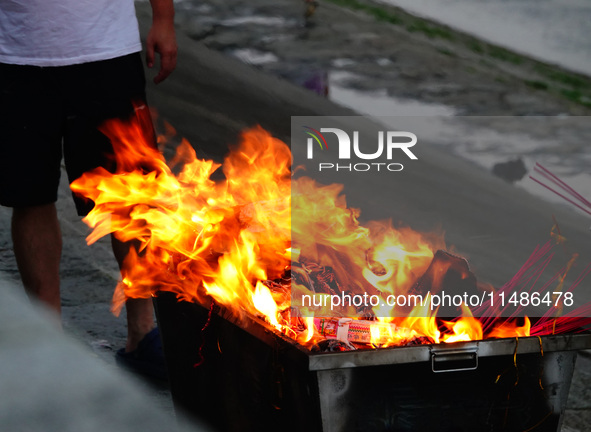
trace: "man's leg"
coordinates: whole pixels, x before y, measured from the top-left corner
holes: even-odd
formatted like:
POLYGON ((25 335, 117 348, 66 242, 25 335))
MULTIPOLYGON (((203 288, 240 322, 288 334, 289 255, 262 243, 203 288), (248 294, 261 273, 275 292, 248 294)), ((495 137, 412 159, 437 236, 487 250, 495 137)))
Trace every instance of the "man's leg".
POLYGON ((28 295, 40 300, 59 313, 60 307, 59 270, 62 246, 61 233, 55 205, 60 177, 60 164, 62 157, 61 137, 63 120, 60 113, 61 97, 53 79, 56 68, 43 68, 32 66, 5 64, 0 63, 0 128, 2 135, 0 142, 0 205, 12 208, 12 235, 14 251, 23 284, 28 295))
MULTIPOLYGON (((68 70, 70 95, 68 100, 66 130, 64 137, 64 157, 70 183, 99 166, 114 173, 116 169, 113 149, 109 138, 99 130, 102 123, 109 119, 127 119, 135 113, 134 102, 145 104, 145 81, 141 56, 137 53, 119 58, 71 66, 68 70)), ((159 364, 161 359, 154 360, 154 337, 145 338, 155 327, 152 298, 130 300, 126 302, 126 311, 128 327, 128 335, 126 345, 122 352, 117 351, 117 359, 137 369, 150 369, 144 363, 154 363, 162 369, 159 364), (134 352, 129 357, 124 354, 134 352)), ((112 238, 113 251, 120 268, 131 247, 135 244, 126 244, 112 238)), ((93 208, 93 203, 75 196, 75 202, 79 216, 85 216, 93 208)))
MULTIPOLYGON (((152 377, 167 380, 166 366, 159 334, 155 329, 154 312, 152 298, 146 299, 128 299, 126 303, 127 323, 127 339, 126 346, 117 351, 116 361, 122 366, 152 377)), ((137 250, 139 242, 133 241, 124 243, 118 240, 112 234, 111 239, 114 254, 121 269, 124 259, 133 247, 137 250)))
MULTIPOLYGON (((130 299, 126 301, 127 324, 127 341, 125 349, 126 352, 134 351, 145 335, 155 328, 153 303, 151 298, 146 299, 130 299)), ((112 249, 121 270, 123 262, 131 247, 134 247, 134 242, 129 242, 125 243, 118 240, 113 236, 111 236, 112 249)))
POLYGON ((62 238, 55 203, 37 206, 14 208, 12 218, 12 233, 14 252, 21 277, 26 291, 29 297, 36 298, 45 303, 59 314, 61 312, 59 271, 62 247, 62 238))

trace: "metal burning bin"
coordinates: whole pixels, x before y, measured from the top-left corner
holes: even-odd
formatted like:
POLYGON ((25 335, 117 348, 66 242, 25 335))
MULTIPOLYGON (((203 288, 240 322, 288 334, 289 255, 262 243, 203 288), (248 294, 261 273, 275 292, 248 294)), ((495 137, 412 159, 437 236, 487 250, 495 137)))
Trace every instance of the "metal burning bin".
POLYGON ((214 430, 225 431, 339 431, 469 432, 490 431, 559 431, 561 425, 578 350, 591 348, 591 335, 584 334, 488 340, 463 343, 416 346, 329 353, 312 353, 291 340, 268 329, 255 317, 237 325, 228 312, 218 311, 212 314, 207 326, 209 311, 200 305, 177 301, 174 295, 163 293, 155 301, 169 372, 172 397, 176 407, 210 424, 214 430))

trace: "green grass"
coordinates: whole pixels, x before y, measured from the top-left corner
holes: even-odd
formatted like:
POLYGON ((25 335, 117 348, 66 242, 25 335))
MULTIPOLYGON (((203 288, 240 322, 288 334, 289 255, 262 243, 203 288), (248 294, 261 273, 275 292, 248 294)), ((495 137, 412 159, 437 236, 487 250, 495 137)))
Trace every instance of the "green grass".
POLYGON ((474 40, 470 40, 467 44, 468 48, 472 51, 479 54, 484 54, 485 52, 484 48, 480 42, 474 40))
POLYGON ((548 90, 549 88, 548 84, 544 82, 536 80, 525 80, 525 84, 532 88, 539 90, 548 90))
POLYGON ((424 20, 415 18, 409 19, 402 18, 399 14, 377 5, 370 4, 357 0, 327 0, 336 5, 363 12, 375 18, 376 20, 396 25, 405 25, 407 30, 411 32, 419 32, 424 34, 430 38, 440 38, 450 40, 454 39, 453 33, 442 26, 429 23, 424 20))
POLYGON ((561 94, 568 99, 572 101, 580 104, 587 107, 591 108, 591 97, 584 94, 577 90, 572 90, 564 89, 561 90, 561 94))
POLYGON ((523 63, 523 57, 508 50, 504 48, 496 46, 490 45, 487 51, 490 56, 496 59, 515 64, 517 65, 523 63))
POLYGON ((457 57, 457 55, 453 52, 450 50, 446 48, 437 48, 437 51, 444 55, 451 57, 457 57))
POLYGON ((431 39, 438 38, 444 39, 452 41, 454 38, 453 34, 451 31, 439 26, 430 24, 422 20, 417 19, 405 27, 410 32, 419 32, 424 34, 431 39))
POLYGON ((545 66, 539 66, 537 69, 539 72, 553 81, 574 88, 586 88, 590 87, 589 81, 576 75, 576 74, 563 71, 555 70, 545 66))
POLYGON ((402 25, 404 21, 396 14, 388 11, 378 6, 364 3, 357 0, 327 0, 337 5, 349 8, 355 10, 362 11, 366 13, 380 21, 388 22, 388 23, 396 25, 402 25))
POLYGON ((591 79, 582 76, 578 74, 556 69, 546 65, 537 65, 536 70, 540 75, 548 79, 551 83, 548 87, 554 87, 562 96, 571 101, 591 109, 591 79))
MULTIPOLYGON (((399 26, 403 26, 409 32, 421 33, 432 39, 441 39, 463 43, 466 48, 480 56, 479 63, 492 68, 491 59, 515 65, 521 65, 532 60, 504 48, 480 41, 472 37, 456 33, 444 26, 432 23, 427 20, 420 19, 381 5, 374 4, 365 0, 327 0, 332 3, 345 8, 363 12, 377 20, 399 26)), ((534 62, 532 79, 522 80, 526 85, 534 89, 559 94, 573 102, 591 108, 591 80, 579 74, 561 70, 550 65, 541 64, 534 62)), ((451 57, 457 57, 456 53, 447 48, 439 47, 436 51, 451 57)), ((478 73, 476 69, 470 66, 465 69, 470 73, 478 73)), ((505 82, 507 80, 498 78, 497 81, 505 82)))

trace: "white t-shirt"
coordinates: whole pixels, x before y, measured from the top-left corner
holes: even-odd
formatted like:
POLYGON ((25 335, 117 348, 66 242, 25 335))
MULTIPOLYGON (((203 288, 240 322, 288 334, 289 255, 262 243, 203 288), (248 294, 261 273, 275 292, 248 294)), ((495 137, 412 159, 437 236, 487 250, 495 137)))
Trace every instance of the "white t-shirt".
POLYGON ((0 0, 0 63, 41 66, 62 66, 109 59, 141 51, 141 44, 133 0, 0 0))

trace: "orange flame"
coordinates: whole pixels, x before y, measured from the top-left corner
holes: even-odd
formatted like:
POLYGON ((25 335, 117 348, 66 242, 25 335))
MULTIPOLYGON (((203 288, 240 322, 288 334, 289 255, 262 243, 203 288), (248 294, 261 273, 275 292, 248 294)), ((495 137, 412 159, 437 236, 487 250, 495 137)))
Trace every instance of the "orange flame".
POLYGON ((521 337, 530 336, 531 324, 529 317, 525 317, 523 325, 520 326, 514 322, 505 322, 496 326, 487 336, 491 338, 500 338, 517 337, 521 337))
MULTIPOLYGON (((70 186, 73 191, 94 201, 95 207, 84 220, 93 230, 87 239, 89 244, 110 233, 122 241, 136 241, 140 246, 128 254, 122 270, 122 277, 114 296, 114 311, 118 311, 126 298, 146 298, 160 291, 172 291, 182 300, 207 304, 212 299, 238 315, 245 313, 262 316, 275 328, 307 346, 320 339, 312 318, 290 319, 290 292, 268 287, 267 282, 278 278, 290 268, 291 261, 302 263, 310 262, 333 269, 339 285, 354 293, 364 292, 379 295, 406 293, 430 265, 435 250, 443 245, 442 240, 429 238, 407 228, 395 229, 389 224, 370 223, 367 228, 358 223, 359 210, 347 208, 340 185, 323 186, 306 177, 295 180, 291 178, 291 154, 287 146, 259 127, 244 131, 240 145, 228 155, 223 164, 224 181, 214 182, 210 176, 221 166, 211 161, 198 159, 188 142, 182 140, 169 167, 154 146, 147 109, 136 109, 136 116, 131 122, 109 121, 102 130, 113 141, 118 169, 112 174, 101 168, 84 175, 70 186)), ((482 326, 476 318, 466 317, 452 323, 444 323, 443 335, 434 313, 418 305, 406 317, 376 323, 371 327, 372 341, 379 346, 398 345, 419 337, 426 337, 434 343, 483 338, 482 326)), ((506 336, 527 333, 528 329, 503 327, 493 334, 506 336)), ((290 290, 309 292, 308 286, 292 282, 290 290)), ((392 311, 374 308, 375 316, 388 316, 392 311)))

